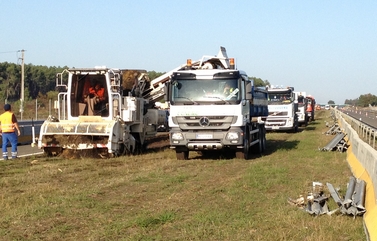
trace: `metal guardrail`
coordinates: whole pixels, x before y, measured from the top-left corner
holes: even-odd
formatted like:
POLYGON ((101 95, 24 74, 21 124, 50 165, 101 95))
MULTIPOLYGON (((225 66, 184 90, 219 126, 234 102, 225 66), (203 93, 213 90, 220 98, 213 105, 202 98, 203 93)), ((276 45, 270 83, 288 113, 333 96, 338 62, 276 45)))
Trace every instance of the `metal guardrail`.
POLYGON ((340 152, 342 152, 346 150, 347 148, 347 144, 343 137, 347 136, 343 133, 338 133, 326 146, 321 149, 321 151, 331 151, 336 150, 340 152))
POLYGON ((363 122, 352 117, 344 113, 340 112, 339 112, 346 121, 346 122, 350 124, 352 128, 356 131, 360 138, 361 138, 372 147, 376 150, 376 147, 377 129, 367 124, 363 123, 363 122))
POLYGON ((365 202, 365 198, 366 184, 364 180, 358 180, 354 177, 350 177, 350 179, 344 200, 340 197, 337 191, 331 183, 326 183, 332 197, 339 207, 341 213, 355 216, 358 215, 363 215, 366 211, 364 206, 365 202))
POLYGON ((319 148, 319 150, 324 151, 331 151, 336 150, 340 152, 347 150, 348 146, 346 140, 344 139, 346 135, 339 126, 337 122, 337 119, 334 112, 331 112, 332 118, 334 123, 330 125, 330 123, 326 122, 326 126, 330 129, 323 134, 330 135, 335 135, 335 136, 327 145, 322 148, 319 148))

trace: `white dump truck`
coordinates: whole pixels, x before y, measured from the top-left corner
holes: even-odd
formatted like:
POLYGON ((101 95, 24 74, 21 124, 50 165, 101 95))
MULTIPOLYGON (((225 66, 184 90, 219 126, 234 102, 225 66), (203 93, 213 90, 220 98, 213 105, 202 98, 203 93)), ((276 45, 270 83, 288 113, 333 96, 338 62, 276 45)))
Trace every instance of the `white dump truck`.
POLYGON ((187 60, 187 63, 168 73, 170 77, 166 83, 166 99, 170 104, 169 126, 170 130, 170 146, 175 150, 177 159, 188 159, 190 151, 212 152, 223 151, 234 153, 237 158, 250 159, 252 153, 260 153, 264 151, 266 143, 265 119, 268 114, 267 91, 255 87, 244 71, 236 69, 233 58, 228 58, 225 47, 221 47, 217 56, 204 56, 196 61, 187 60))

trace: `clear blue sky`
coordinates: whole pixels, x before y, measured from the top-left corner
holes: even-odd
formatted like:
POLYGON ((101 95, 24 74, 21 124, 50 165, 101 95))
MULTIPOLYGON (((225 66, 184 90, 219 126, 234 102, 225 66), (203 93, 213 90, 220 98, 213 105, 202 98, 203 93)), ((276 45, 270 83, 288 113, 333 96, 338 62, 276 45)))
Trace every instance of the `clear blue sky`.
POLYGON ((377 94, 377 1, 373 0, 358 1, 342 0, 291 0, 287 1, 245 0, 226 1, 200 0, 183 1, 177 0, 129 0, 83 1, 14 0, 0 2, 1 14, 0 62, 19 63, 20 54, 17 50, 25 49, 25 63, 36 65, 80 67, 92 67, 100 65, 117 68, 136 68, 151 71, 166 72, 186 62, 187 57, 197 61, 203 55, 217 55, 220 46, 226 47, 229 56, 235 58, 238 69, 245 70, 249 76, 255 76, 276 85, 293 86, 298 91, 305 91, 315 97, 319 103, 326 103, 330 100, 334 100, 336 104, 343 104, 346 99, 354 99, 363 94, 377 94))

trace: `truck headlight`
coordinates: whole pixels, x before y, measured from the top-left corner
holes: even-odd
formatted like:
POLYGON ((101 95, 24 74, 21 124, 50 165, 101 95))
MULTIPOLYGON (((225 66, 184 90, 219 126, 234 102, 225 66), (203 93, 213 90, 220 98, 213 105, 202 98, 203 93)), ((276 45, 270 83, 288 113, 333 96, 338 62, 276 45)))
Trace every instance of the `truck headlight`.
POLYGON ((174 140, 183 140, 184 138, 183 139, 183 134, 181 133, 172 133, 171 137, 173 141, 174 140))
POLYGON ((239 138, 239 133, 237 132, 228 132, 226 136, 226 139, 229 140, 238 140, 239 138))

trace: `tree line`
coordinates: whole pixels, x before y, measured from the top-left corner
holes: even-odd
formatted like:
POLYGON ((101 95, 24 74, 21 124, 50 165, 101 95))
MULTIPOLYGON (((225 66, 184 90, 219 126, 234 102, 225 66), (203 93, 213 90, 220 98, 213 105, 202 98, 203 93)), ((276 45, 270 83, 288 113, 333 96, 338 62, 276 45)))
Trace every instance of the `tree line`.
MULTIPOLYGON (((48 92, 56 90, 55 89, 56 84, 55 79, 56 73, 61 72, 68 67, 56 67, 38 66, 30 64, 24 64, 24 93, 25 101, 35 99, 39 96, 46 96, 48 92)), ((15 102, 19 100, 21 96, 21 79, 22 75, 21 66, 17 64, 5 62, 0 64, 0 98, 2 102, 15 102)))
POLYGON ((345 104, 351 105, 354 106, 366 107, 371 106, 377 106, 377 96, 370 93, 362 95, 361 94, 358 98, 354 99, 347 99, 345 100, 345 104))
MULTIPOLYGON (((38 65, 26 64, 24 66, 24 92, 25 102, 39 98, 46 98, 49 94, 49 92, 54 92, 56 85, 56 74, 59 73, 68 68, 67 66, 59 67, 52 66, 52 67, 38 65)), ((0 99, 2 103, 11 103, 19 101, 21 96, 21 83, 22 73, 21 66, 18 64, 4 62, 0 64, 0 99)), ((253 79, 256 86, 265 86, 269 82, 255 77, 250 77, 253 79)), ((154 79, 164 74, 163 72, 149 71, 148 72, 150 79, 154 79)))
MULTIPOLYGON (((24 91, 25 101, 30 101, 38 98, 45 99, 50 99, 56 95, 56 74, 59 73, 68 68, 67 66, 60 67, 52 66, 45 66, 29 64, 24 64, 24 91)), ((21 67, 19 64, 4 62, 0 64, 0 99, 2 103, 13 103, 19 101, 21 96, 21 67)), ((360 97, 355 99, 346 99, 344 104, 356 106, 366 107, 370 105, 377 106, 377 96, 369 93, 369 94, 360 95, 360 97)), ((254 85, 262 87, 269 85, 269 81, 254 77, 249 78, 254 80, 254 85)), ((164 72, 148 71, 149 79, 154 79, 164 74, 164 72)))

